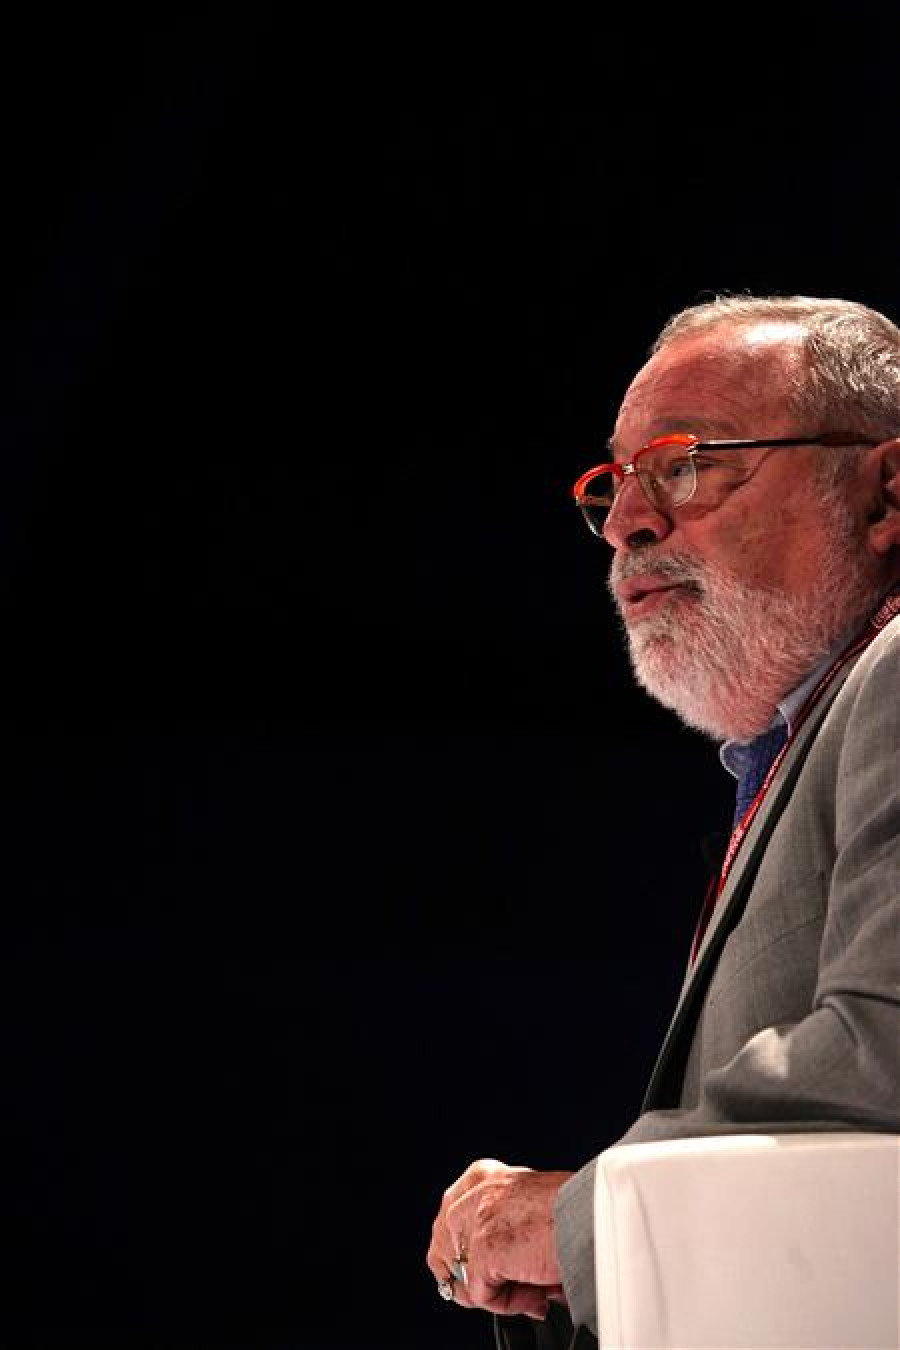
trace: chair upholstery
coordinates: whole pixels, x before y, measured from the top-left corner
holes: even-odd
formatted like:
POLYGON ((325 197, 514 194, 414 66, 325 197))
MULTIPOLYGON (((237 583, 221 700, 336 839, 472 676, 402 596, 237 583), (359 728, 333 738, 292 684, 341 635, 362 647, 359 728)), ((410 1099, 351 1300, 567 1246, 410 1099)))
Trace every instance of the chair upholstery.
POLYGON ((750 1350, 757 1347, 827 1350, 897 1350, 900 1345, 900 1136, 874 1133, 801 1133, 737 1135, 613 1147, 601 1155, 596 1171, 595 1216, 600 1343, 603 1349, 654 1350, 750 1350))

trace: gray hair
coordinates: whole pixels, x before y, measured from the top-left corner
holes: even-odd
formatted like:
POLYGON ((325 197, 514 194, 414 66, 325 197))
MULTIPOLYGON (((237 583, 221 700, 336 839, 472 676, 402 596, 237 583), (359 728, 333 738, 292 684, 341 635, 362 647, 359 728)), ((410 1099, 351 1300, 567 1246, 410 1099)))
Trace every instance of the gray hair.
POLYGON ((740 329, 771 321, 792 324, 802 331, 800 367, 788 380, 787 407, 811 432, 854 430, 880 441, 900 435, 900 329, 885 315, 861 303, 830 297, 725 295, 683 309, 668 320, 651 348, 651 355, 681 338, 721 326, 740 329))

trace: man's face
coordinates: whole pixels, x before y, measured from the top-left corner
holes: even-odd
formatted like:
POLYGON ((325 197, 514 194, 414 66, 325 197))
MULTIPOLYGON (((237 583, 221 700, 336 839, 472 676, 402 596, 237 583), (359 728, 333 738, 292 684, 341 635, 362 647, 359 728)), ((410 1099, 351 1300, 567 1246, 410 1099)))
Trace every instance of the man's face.
MULTIPOLYGON (((865 553, 862 490, 854 477, 829 494, 815 478, 822 456, 855 453, 841 449, 811 446, 734 452, 740 469, 728 473, 730 487, 713 505, 691 501, 665 514, 652 505, 633 476, 627 479, 607 519, 605 534, 615 553, 609 581, 625 626, 636 676, 648 691, 692 724, 717 736, 750 737, 768 725, 779 699, 794 687, 846 629, 868 609, 877 580, 874 563, 865 553)), ((739 333, 722 328, 680 340, 648 361, 628 389, 615 426, 613 449, 616 460, 627 460, 650 439, 673 431, 690 431, 706 439, 775 438, 815 433, 820 427, 800 426, 785 409, 787 382, 801 361, 795 333, 762 326, 739 333)))

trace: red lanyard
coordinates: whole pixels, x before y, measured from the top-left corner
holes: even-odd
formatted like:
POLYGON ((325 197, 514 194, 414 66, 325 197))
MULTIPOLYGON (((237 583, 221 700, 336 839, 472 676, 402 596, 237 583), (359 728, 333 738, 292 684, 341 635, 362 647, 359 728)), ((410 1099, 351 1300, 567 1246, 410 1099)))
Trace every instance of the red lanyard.
POLYGON ((850 659, 865 649, 878 634, 900 611, 900 590, 894 590, 885 600, 861 633, 840 656, 820 680, 795 717, 789 738, 779 751, 768 771, 760 788, 732 833, 719 876, 713 879, 707 891, 691 951, 690 962, 694 960, 716 903, 723 890, 735 858, 781 764, 793 743, 800 728, 813 708, 839 672, 850 659))

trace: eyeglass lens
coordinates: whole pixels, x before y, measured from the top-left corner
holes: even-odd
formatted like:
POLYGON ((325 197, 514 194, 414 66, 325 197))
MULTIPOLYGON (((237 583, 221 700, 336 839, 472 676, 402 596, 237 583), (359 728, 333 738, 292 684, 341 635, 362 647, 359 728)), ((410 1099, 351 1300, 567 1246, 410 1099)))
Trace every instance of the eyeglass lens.
MULTIPOLYGON (((654 505, 664 510, 678 505, 688 500, 694 492, 696 484, 696 473, 694 459, 681 445, 668 445, 646 450, 640 457, 635 471, 644 492, 654 505)), ((597 534, 601 531, 610 507, 623 486, 622 480, 612 473, 605 473, 591 479, 587 485, 586 500, 580 504, 589 525, 597 534)))

